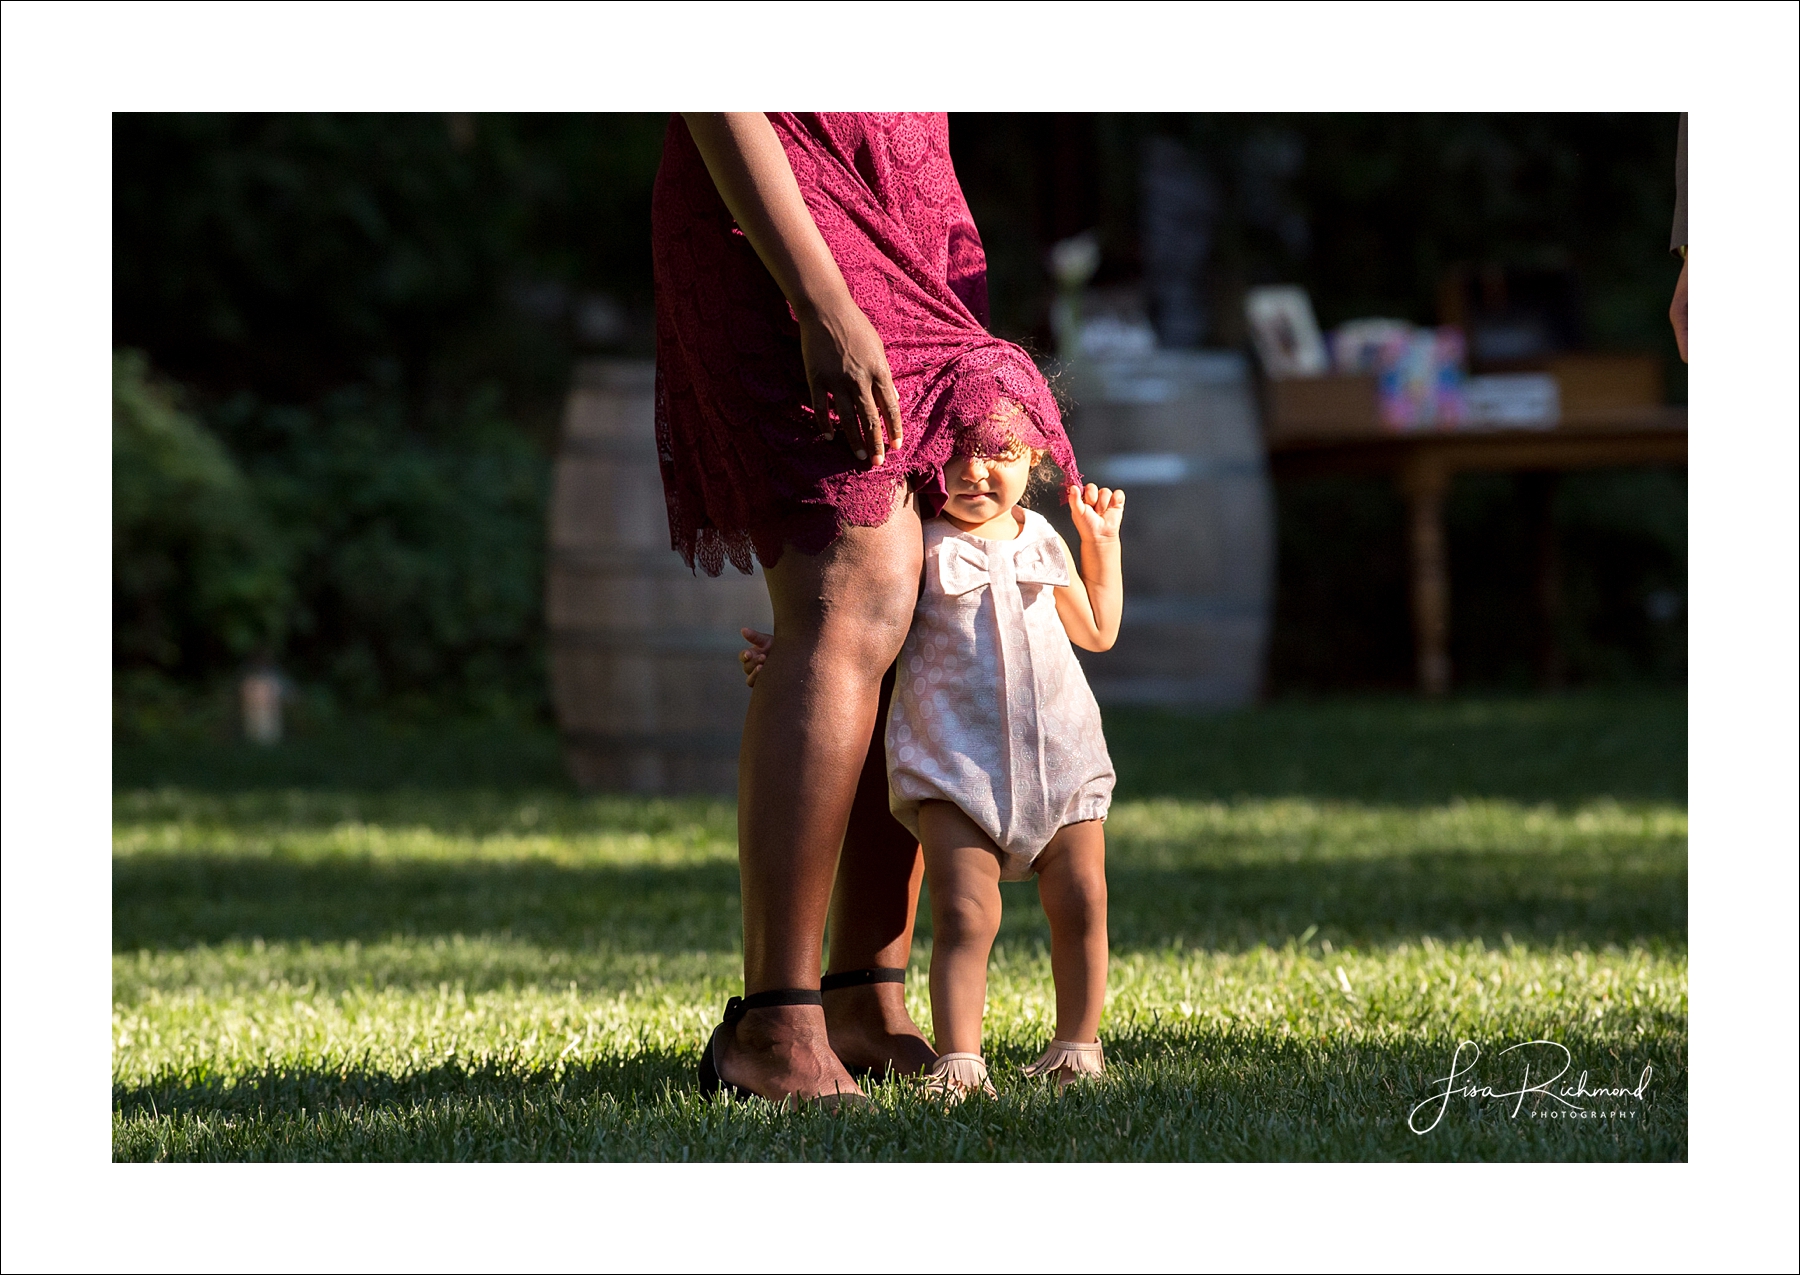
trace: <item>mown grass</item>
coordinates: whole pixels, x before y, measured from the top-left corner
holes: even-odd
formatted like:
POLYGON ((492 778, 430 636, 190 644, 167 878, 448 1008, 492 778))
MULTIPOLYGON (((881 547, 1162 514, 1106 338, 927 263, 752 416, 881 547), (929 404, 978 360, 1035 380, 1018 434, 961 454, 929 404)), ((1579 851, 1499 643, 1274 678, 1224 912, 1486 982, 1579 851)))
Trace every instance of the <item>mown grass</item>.
MULTIPOLYGON (((1647 695, 1417 705, 1406 700, 1283 706, 1217 719, 1115 713, 1108 721, 1123 792, 1108 828, 1115 974, 1103 1032, 1112 1069, 1105 1081, 1058 1098, 1018 1075, 1048 1036, 1052 1006, 1044 921, 1031 885, 1010 886, 990 991, 989 1052, 1001 1098, 943 1112, 903 1083, 880 1087, 873 1110, 839 1118, 699 1100, 690 1081, 700 1045, 740 976, 734 822, 730 803, 581 797, 558 780, 541 739, 522 741, 482 787, 479 756, 459 758, 461 786, 428 786, 407 770, 405 738, 375 732, 318 742, 254 756, 235 780, 220 782, 203 749, 118 752, 115 808, 114 1151, 118 1160, 765 1159, 1684 1159, 1686 1155, 1686 848, 1684 714, 1678 697, 1647 695), (1497 1050, 1541 1038, 1560 1042, 1590 1087, 1650 1085, 1643 1096, 1580 1104, 1618 1117, 1549 1118, 1554 1100, 1454 1099, 1427 1135, 1406 1124, 1465 1039, 1485 1051, 1473 1078, 1498 1090, 1518 1088, 1524 1058, 1497 1050)), ((908 992, 921 1023, 930 927, 923 926, 908 992)), ((471 736, 470 750, 505 749, 505 740, 471 736)))

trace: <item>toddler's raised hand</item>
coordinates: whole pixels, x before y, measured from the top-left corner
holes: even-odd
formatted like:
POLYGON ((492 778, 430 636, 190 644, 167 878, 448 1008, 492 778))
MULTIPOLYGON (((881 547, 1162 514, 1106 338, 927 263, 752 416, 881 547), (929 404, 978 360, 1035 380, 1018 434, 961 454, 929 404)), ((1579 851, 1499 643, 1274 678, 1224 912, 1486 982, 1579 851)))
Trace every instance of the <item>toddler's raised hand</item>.
POLYGON ((1089 483, 1083 488, 1072 484, 1067 488, 1068 502, 1072 517, 1081 540, 1088 543, 1114 542, 1118 540, 1126 494, 1121 490, 1108 489, 1089 483))
POLYGON ((759 672, 766 661, 774 636, 745 627, 740 629, 741 636, 750 644, 750 648, 740 652, 740 661, 744 670, 747 686, 754 687, 759 672))

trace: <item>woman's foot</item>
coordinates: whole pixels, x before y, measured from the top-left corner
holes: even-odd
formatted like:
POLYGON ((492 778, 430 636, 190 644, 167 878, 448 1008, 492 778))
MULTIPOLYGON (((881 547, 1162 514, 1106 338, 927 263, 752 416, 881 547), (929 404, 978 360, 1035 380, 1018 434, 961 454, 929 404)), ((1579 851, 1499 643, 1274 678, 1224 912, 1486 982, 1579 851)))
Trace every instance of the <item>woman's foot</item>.
POLYGON ((723 1080, 776 1102, 818 1102, 831 1107, 868 1100, 832 1049, 823 1012, 817 1005, 775 1007, 749 1010, 735 1026, 722 1029, 716 1038, 714 1062, 723 1080))
POLYGON ((840 988, 824 993, 826 1022, 830 1047, 845 1068, 867 1070, 877 1078, 888 1073, 913 1076, 931 1065, 937 1056, 907 1012, 903 984, 890 982, 840 988))

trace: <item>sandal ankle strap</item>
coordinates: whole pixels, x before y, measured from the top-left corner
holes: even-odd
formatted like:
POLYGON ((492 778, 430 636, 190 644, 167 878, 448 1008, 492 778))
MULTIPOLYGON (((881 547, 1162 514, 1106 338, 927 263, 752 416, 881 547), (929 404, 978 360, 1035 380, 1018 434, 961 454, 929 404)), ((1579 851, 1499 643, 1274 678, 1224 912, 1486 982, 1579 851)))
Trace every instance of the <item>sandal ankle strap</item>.
POLYGON ((838 990, 843 988, 883 983, 905 983, 907 970, 902 967, 871 967, 867 968, 825 974, 820 981, 820 992, 838 990))
POLYGON ((756 1009, 802 1005, 823 1005, 821 992, 813 989, 773 989, 742 997, 732 996, 728 1000, 723 1019, 725 1024, 731 1025, 741 1020, 748 1011, 756 1009))

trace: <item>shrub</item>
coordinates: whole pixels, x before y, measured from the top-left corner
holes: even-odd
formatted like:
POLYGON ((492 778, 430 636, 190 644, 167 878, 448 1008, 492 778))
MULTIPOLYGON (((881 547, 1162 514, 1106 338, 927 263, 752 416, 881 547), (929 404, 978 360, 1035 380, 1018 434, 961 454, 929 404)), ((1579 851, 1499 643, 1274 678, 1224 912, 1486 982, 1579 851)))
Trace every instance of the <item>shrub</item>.
POLYGON ((454 710, 493 713, 540 706, 544 701, 541 610, 542 556, 549 462, 526 436, 499 418, 492 397, 477 397, 459 417, 425 432, 409 428, 396 396, 362 388, 335 393, 313 408, 270 407, 243 397, 215 416, 280 531, 292 589, 283 660, 294 677, 352 706, 424 707, 427 701, 454 710))
POLYGON ((280 641, 292 598, 282 548, 248 480, 220 440, 195 417, 179 409, 173 390, 150 379, 147 360, 137 352, 119 351, 113 361, 114 665, 120 672, 192 678, 211 668, 273 653, 280 641))

